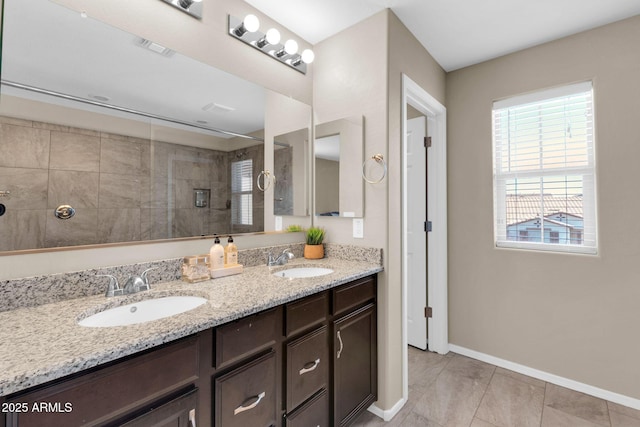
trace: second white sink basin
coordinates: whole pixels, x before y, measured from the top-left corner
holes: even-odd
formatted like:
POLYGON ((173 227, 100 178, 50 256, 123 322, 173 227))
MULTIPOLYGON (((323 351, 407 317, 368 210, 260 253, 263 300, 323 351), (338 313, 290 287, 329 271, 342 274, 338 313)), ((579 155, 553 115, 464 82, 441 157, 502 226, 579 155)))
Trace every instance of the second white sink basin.
POLYGON ((151 299, 111 308, 97 313, 79 321, 78 324, 87 327, 102 327, 125 326, 165 318, 192 310, 207 302, 205 298, 190 296, 171 296, 151 299))
POLYGON ((321 276, 333 273, 334 270, 329 268, 315 267, 295 267, 273 273, 274 276, 286 278, 307 278, 321 276))

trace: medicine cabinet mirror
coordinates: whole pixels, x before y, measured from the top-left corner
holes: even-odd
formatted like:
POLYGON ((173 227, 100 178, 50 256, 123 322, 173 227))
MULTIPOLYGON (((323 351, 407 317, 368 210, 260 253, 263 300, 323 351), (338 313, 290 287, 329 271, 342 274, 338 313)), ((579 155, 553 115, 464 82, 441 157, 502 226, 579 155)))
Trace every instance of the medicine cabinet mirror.
POLYGON ((314 154, 315 186, 315 212, 316 216, 339 217, 363 217, 363 198, 364 190, 361 169, 363 158, 363 116, 356 116, 315 125, 314 154))
POLYGON ((274 172, 275 178, 274 201, 274 215, 301 216, 308 215, 309 186, 308 169, 310 128, 303 128, 274 137, 274 172))
POLYGON ((47 0, 4 0, 4 15, 2 57, 2 95, 0 99, 0 203, 3 207, 0 219, 0 255, 22 250, 153 240, 264 231, 264 193, 256 188, 256 179, 264 167, 266 89, 137 36, 112 27, 47 0), (71 206, 75 214, 55 217, 54 212, 61 206, 71 206), (94 104, 66 99, 50 92, 84 99, 94 104), (118 106, 118 110, 101 107, 100 103, 118 106))

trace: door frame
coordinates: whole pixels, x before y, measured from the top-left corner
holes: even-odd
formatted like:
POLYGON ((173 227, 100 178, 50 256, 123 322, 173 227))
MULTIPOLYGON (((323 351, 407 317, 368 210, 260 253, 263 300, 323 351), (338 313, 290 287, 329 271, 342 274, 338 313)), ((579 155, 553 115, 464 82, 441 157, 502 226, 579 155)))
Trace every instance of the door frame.
POLYGON ((433 227, 428 238, 427 280, 428 286, 428 300, 434 315, 428 323, 429 351, 445 354, 449 352, 448 333, 448 306, 447 285, 448 281, 447 262, 447 168, 446 145, 446 108, 404 73, 402 77, 402 120, 401 124, 402 140, 402 251, 401 255, 402 269, 402 298, 403 398, 406 403, 408 396, 408 355, 407 332, 407 293, 408 287, 407 274, 408 268, 407 245, 407 177, 406 166, 407 144, 406 136, 407 104, 415 108, 427 117, 427 133, 432 139, 432 144, 427 153, 427 173, 428 177, 427 198, 427 220, 432 221, 433 227))

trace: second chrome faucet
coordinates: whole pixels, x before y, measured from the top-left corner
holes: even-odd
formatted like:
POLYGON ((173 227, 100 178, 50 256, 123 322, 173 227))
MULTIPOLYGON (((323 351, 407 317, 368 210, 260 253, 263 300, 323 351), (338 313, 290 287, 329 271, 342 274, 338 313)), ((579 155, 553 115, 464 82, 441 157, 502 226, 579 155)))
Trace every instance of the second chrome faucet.
POLYGON ((268 252, 267 265, 269 267, 278 265, 282 265, 286 264, 289 260, 294 258, 295 256, 288 247, 275 259, 271 253, 272 252, 268 252))

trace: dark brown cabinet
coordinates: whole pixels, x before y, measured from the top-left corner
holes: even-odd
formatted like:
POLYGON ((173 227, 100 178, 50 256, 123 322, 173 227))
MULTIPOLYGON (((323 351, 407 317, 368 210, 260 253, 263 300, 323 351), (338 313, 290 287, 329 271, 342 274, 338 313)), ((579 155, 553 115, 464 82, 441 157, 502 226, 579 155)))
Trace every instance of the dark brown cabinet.
POLYGON ((377 398, 376 277, 370 276, 217 327, 150 350, 11 395, 0 397, 1 402, 16 409, 0 418, 0 427, 57 426, 120 426, 135 427, 158 426, 189 427, 314 427, 347 426, 377 398), (42 411, 33 410, 40 404, 50 405, 42 411))
POLYGON ((214 412, 215 426, 224 427, 244 427, 248 426, 263 427, 276 426, 276 404, 277 400, 276 373, 276 360, 275 353, 271 352, 228 373, 215 379, 215 408, 214 412))
POLYGON ((286 418, 285 427, 326 427, 330 425, 330 413, 328 392, 324 390, 306 403, 296 411, 286 418))
POLYGON ((334 367, 333 371, 334 389, 334 423, 335 427, 349 425, 357 416, 376 400, 377 392, 376 319, 376 313, 374 304, 370 304, 333 322, 334 338, 334 367))
POLYGON ((351 282, 336 288, 287 305, 285 311, 285 333, 287 337, 285 356, 286 364, 285 387, 286 402, 285 409, 285 426, 310 426, 315 427, 348 426, 377 399, 377 366, 376 277, 372 276, 351 282))
MULTIPOLYGON (((67 380, 40 387, 32 391, 12 396, 7 402, 12 404, 17 411, 7 414, 7 426, 34 427, 50 426, 119 425, 153 410, 171 401, 184 390, 193 391, 198 377, 198 337, 190 337, 154 350, 67 380)), ((194 404, 189 410, 196 408, 194 404)))
POLYGON ((327 387, 330 362, 329 357, 327 325, 307 334, 300 338, 287 344, 286 355, 286 406, 287 412, 291 412, 300 405, 319 391, 327 387))
POLYGON ((156 408, 151 409, 150 411, 122 425, 122 427, 148 427, 152 426, 157 427, 193 427, 197 425, 196 416, 197 394, 197 390, 193 390, 179 397, 156 408))

